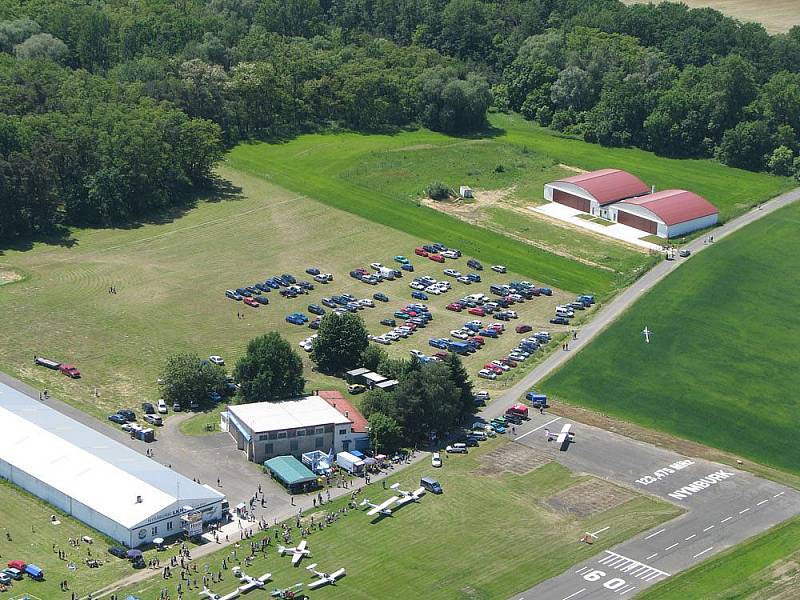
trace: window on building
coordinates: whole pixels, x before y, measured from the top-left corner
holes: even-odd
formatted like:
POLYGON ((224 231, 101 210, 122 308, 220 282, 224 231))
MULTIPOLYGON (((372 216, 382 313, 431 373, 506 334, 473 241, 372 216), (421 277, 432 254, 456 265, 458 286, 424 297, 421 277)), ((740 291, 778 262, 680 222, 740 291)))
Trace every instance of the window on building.
POLYGON ((339 435, 346 435, 347 433, 347 429, 340 429, 339 431, 339 435))
POLYGON ((166 529, 167 531, 171 531, 173 528, 173 523, 172 521, 168 521, 166 524, 166 529))
POLYGON ((334 430, 334 426, 333 424, 329 424, 324 426, 324 431, 327 433, 332 433, 334 430))
POLYGON ((287 437, 287 432, 285 431, 280 431, 279 433, 278 431, 277 438, 280 439, 286 439, 287 437))
POLYGON ((277 432, 271 432, 267 435, 269 435, 269 438, 268 439, 272 440, 277 439, 277 432))
POLYGON ((159 527, 155 526, 151 528, 151 535, 155 535, 154 536, 158 534, 158 528, 159 527))
POLYGON ((306 430, 304 429, 300 429, 296 431, 296 433, 298 437, 307 435, 306 434, 306 430))
POLYGON ((315 434, 319 435, 324 433, 324 427, 317 427, 315 430, 315 434))
POLYGON ((289 430, 288 432, 288 436, 289 438, 293 438, 297 436, 296 430, 289 430))
POLYGON ((259 441, 266 441, 268 438, 268 434, 260 434, 258 438, 259 441))
POLYGON ((315 429, 314 427, 310 427, 306 429, 306 434, 310 436, 313 435, 315 435, 315 429))
POLYGON ((290 440, 290 451, 295 452, 298 450, 299 446, 299 441, 296 439, 292 439, 294 440, 290 440))
POLYGON ((323 448, 324 441, 324 437, 317 437, 315 440, 315 449, 319 449, 323 448))
POLYGON ((271 454, 274 452, 272 443, 268 443, 264 445, 264 452, 267 454, 271 454))

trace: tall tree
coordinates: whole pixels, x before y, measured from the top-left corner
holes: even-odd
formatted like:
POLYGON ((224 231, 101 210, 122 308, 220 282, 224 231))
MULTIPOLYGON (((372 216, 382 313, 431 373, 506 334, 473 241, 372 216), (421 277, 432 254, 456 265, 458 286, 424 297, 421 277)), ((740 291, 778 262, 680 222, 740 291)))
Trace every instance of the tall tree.
POLYGON ((361 357, 369 344, 368 333, 361 318, 357 315, 349 312, 341 315, 334 313, 328 314, 323 318, 314 341, 311 356, 323 373, 338 374, 360 363, 361 357))
POLYGON ((234 372, 236 379, 240 385, 239 394, 243 402, 256 402, 281 400, 298 396, 302 393, 305 385, 302 360, 287 341, 276 332, 271 332, 251 340, 248 344, 246 353, 237 361, 234 372))
POLYGON ((177 353, 167 357, 161 376, 162 383, 160 384, 162 397, 170 403, 179 403, 185 410, 194 402, 199 402, 205 399, 210 392, 221 392, 225 382, 225 373, 223 368, 200 359, 197 355, 189 353, 177 353))

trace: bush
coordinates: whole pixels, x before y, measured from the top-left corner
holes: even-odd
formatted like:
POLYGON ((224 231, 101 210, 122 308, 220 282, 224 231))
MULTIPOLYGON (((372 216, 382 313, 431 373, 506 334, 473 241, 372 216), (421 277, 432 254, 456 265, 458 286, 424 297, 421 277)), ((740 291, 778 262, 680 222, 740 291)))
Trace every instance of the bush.
POLYGON ((428 197, 434 200, 443 200, 448 199, 450 195, 450 191, 448 187, 444 184, 440 182, 433 182, 427 186, 425 192, 428 197))

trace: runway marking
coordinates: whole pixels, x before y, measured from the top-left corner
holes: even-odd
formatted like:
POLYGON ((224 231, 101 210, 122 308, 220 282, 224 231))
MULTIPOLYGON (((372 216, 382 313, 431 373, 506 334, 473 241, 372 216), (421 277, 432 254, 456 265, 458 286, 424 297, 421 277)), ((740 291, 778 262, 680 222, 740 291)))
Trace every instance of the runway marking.
POLYGON ((732 519, 734 517, 730 516, 720 521, 720 523, 724 523, 732 519))
POLYGON ((679 545, 679 543, 676 543, 664 549, 666 551, 667 551, 679 545))
POLYGON ((756 506, 760 506, 769 501, 769 499, 765 499, 757 503, 756 506))
POLYGON ((644 538, 646 540, 648 540, 658 535, 666 530, 667 529, 662 529, 649 535, 644 538))
POLYGON ((712 550, 713 548, 714 547, 710 547, 694 555, 692 558, 696 558, 712 550))
POLYGON ((586 590, 586 588, 582 588, 582 589, 562 599, 563 600, 568 600, 580 594, 586 590))
POLYGON ((658 555, 658 552, 656 552, 645 558, 645 560, 649 560, 653 558, 658 555))
POLYGON ((749 507, 739 511, 739 513, 740 515, 745 513, 749 511, 750 509, 749 507))
POLYGON ((633 590, 637 588, 634 586, 633 586, 628 589, 624 591, 620 592, 620 596, 624 595, 633 590))
POLYGON ((591 569, 591 567, 589 566, 585 566, 579 569, 580 570, 575 571, 576 574, 580 574, 585 571, 591 569))
POLYGON ((785 492, 781 491, 783 492, 778 493, 773 496, 773 498, 776 498, 784 494, 785 492))
POLYGON ((704 529, 703 528, 703 532, 706 532, 714 528, 715 526, 716 525, 712 525, 708 527, 704 529))
POLYGON ((693 534, 686 538, 685 537, 685 541, 688 541, 694 538, 698 534, 693 534))
POLYGON ((596 537, 598 534, 610 529, 610 526, 607 526, 595 532, 590 534, 591 536, 596 537))
POLYGON ((660 577, 668 577, 670 574, 638 561, 611 551, 605 550, 606 556, 598 560, 599 563, 608 567, 616 569, 622 573, 626 573, 644 581, 652 581, 660 577))
POLYGON ((535 432, 561 419, 563 417, 557 417, 534 429, 519 436, 514 439, 515 442, 525 437, 530 434, 535 432))

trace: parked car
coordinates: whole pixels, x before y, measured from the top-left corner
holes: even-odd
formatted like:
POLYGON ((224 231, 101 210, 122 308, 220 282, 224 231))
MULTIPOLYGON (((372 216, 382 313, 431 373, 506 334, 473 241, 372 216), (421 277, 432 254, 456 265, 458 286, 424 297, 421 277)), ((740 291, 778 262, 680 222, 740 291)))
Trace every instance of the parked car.
POLYGON ((499 273, 505 273, 507 272, 507 268, 505 266, 501 265, 494 265, 491 267, 491 271, 492 270, 499 273))
POLYGON ((172 406, 172 410, 175 412, 181 412, 182 410, 182 405, 178 401, 174 402, 172 406))
POLYGON ((417 290, 413 290, 411 294, 412 298, 413 298, 426 301, 430 298, 425 293, 417 290))
POLYGON ((532 327, 530 325, 524 324, 523 325, 519 325, 515 327, 515 329, 516 333, 520 334, 527 333, 531 331, 532 331, 532 327))
POLYGON ((378 292, 378 293, 373 294, 373 299, 379 301, 384 302, 388 302, 389 298, 386 294, 378 292))
POLYGON ((683 258, 689 257, 691 255, 691 251, 687 249, 685 249, 679 251, 679 256, 683 258))
POLYGON ((157 403, 157 409, 158 413, 162 414, 166 414, 168 411, 166 403, 163 399, 159 399, 157 403))
POLYGON ((416 255, 424 257, 427 257, 429 253, 427 250, 421 247, 417 247, 414 251, 416 255))
POLYGON ((127 419, 123 416, 117 413, 108 416, 108 420, 118 424, 123 424, 127 423, 127 419))
POLYGON ((348 392, 351 394, 358 394, 363 393, 367 389, 365 385, 359 384, 352 384, 348 386, 348 392))
POLYGON ((127 558, 127 551, 124 547, 118 546, 113 546, 108 549, 108 552, 112 555, 118 558, 125 559, 127 558))
POLYGON ((313 313, 311 314, 321 315, 325 314, 325 310, 320 306, 316 304, 309 304, 307 307, 308 312, 313 313))
POLYGON ((478 316, 485 316, 486 312, 484 308, 480 307, 473 307, 475 308, 471 308, 466 311, 470 314, 478 316))
POLYGON ((462 443, 455 443, 452 445, 448 445, 445 450, 448 453, 467 453, 468 451, 466 444, 462 443))
POLYGON ((142 402, 142 409, 144 414, 155 414, 156 410, 153 404, 148 402, 144 402, 143 404, 142 402))
POLYGON ((564 325, 569 325, 570 322, 568 318, 560 316, 557 316, 553 318, 548 321, 553 324, 564 325))
POLYGON ((443 263, 445 262, 445 258, 440 254, 436 253, 432 254, 429 254, 428 257, 429 259, 438 263, 443 263))
POLYGON ((431 462, 432 467, 436 467, 437 468, 442 466, 442 462, 440 454, 437 452, 432 453, 431 462))
POLYGON ((478 372, 478 376, 485 379, 494 380, 497 378, 497 374, 493 371, 488 369, 482 369, 478 372))
POLYGON ((159 426, 163 425, 163 421, 161 416, 156 414, 147 414, 143 417, 145 421, 153 425, 159 426))
POLYGON ((409 261, 406 257, 401 255, 398 255, 394 257, 394 261, 399 263, 402 264, 407 264, 409 261))
POLYGON ((231 299, 233 299, 237 301, 241 301, 242 300, 242 296, 235 291, 233 290, 226 290, 225 292, 225 296, 231 299))
POLYGON ((475 259, 471 259, 467 261, 467 265, 471 268, 479 271, 484 269, 481 263, 475 259))
POLYGON ((411 272, 414 272, 414 268, 412 264, 411 263, 407 263, 400 266, 403 271, 411 272))
POLYGON ((315 276, 320 274, 320 270, 314 267, 310 267, 305 270, 306 273, 310 275, 315 276))
POLYGON ((257 308, 261 305, 258 302, 251 297, 245 297, 243 301, 243 302, 249 306, 256 308, 257 308))

